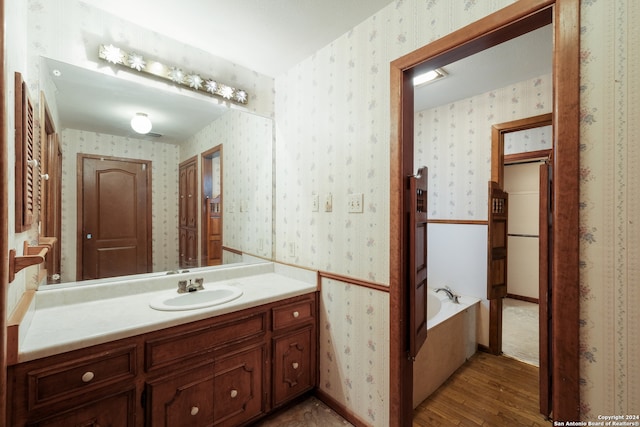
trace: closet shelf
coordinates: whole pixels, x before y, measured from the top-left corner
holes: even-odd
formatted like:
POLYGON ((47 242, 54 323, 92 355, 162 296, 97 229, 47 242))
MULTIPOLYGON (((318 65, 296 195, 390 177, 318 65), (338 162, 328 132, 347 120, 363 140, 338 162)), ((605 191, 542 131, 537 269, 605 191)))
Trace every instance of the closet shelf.
POLYGON ((11 248, 9 255, 9 282, 12 282, 15 278, 15 274, 27 267, 39 264, 44 263, 46 255, 57 239, 54 237, 41 237, 39 240, 38 245, 34 246, 30 246, 26 241, 24 243, 23 256, 16 256, 16 251, 11 248))

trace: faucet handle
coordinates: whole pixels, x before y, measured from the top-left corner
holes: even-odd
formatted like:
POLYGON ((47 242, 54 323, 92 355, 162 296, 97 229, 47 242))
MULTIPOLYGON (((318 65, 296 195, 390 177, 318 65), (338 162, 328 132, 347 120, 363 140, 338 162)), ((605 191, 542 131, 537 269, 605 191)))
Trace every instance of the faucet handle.
POLYGON ((178 293, 186 293, 187 291, 187 281, 185 280, 180 280, 178 283, 178 293))
POLYGON ((200 290, 204 290, 203 283, 204 279, 202 278, 196 278, 195 280, 196 284, 195 289, 200 290))

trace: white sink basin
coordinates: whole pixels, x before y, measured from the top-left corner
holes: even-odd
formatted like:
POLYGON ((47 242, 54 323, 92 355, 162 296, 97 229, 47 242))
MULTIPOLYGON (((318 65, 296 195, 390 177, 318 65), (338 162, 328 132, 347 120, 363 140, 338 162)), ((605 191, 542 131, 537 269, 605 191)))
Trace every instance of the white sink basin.
POLYGON ((234 286, 221 284, 219 285, 211 285, 203 290, 178 294, 176 290, 169 293, 163 293, 151 300, 149 304, 151 308, 164 311, 178 311, 198 309, 221 304, 231 301, 241 296, 243 292, 241 288, 234 286))

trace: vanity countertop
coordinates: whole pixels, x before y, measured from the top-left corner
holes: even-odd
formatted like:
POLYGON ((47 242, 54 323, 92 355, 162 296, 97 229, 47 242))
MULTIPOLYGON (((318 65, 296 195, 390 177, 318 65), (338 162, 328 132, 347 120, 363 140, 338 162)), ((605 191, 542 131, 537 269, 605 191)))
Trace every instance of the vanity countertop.
POLYGON ((209 275, 198 272, 148 279, 142 279, 86 286, 68 287, 52 290, 38 291, 20 335, 18 350, 18 363, 157 330, 249 308, 313 292, 317 289, 315 272, 297 269, 273 263, 263 263, 258 265, 241 266, 218 270, 209 275), (178 280, 189 279, 205 276, 205 287, 212 282, 241 287, 244 293, 238 298, 222 304, 200 309, 180 311, 161 311, 150 308, 149 302, 160 293, 166 293, 177 287, 178 280))

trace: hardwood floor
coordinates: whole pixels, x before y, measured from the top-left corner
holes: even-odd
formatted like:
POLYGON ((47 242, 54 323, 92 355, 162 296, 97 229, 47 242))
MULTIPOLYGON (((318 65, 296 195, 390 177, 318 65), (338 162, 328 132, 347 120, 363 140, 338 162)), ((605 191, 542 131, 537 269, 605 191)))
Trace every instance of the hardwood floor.
POLYGON ((534 366, 503 356, 496 356, 486 353, 478 352, 460 368, 437 390, 414 410, 413 427, 467 426, 552 426, 551 421, 547 421, 538 411, 538 369, 534 366))

